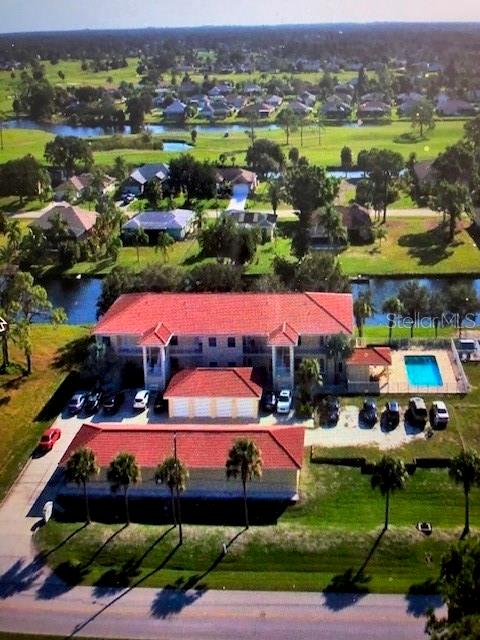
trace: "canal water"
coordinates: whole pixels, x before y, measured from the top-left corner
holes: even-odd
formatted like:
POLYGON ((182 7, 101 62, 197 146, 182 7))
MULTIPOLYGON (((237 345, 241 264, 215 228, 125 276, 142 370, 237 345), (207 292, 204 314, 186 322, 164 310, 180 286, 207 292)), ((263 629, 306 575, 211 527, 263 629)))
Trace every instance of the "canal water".
MULTIPOLYGON (((56 306, 62 306, 66 311, 69 324, 91 324, 96 322, 96 306, 102 290, 102 280, 98 278, 85 277, 80 279, 60 278, 45 280, 42 284, 46 289, 50 300, 56 306)), ((387 318, 380 310, 385 299, 397 295, 401 286, 407 282, 413 280, 428 288, 430 292, 441 291, 451 280, 444 278, 403 278, 399 279, 385 278, 372 278, 367 283, 353 284, 352 289, 354 296, 358 296, 360 292, 370 291, 376 312, 372 318, 368 319, 367 324, 387 324, 387 318)), ((480 297, 480 278, 475 279, 465 278, 473 283, 478 296, 480 297)))

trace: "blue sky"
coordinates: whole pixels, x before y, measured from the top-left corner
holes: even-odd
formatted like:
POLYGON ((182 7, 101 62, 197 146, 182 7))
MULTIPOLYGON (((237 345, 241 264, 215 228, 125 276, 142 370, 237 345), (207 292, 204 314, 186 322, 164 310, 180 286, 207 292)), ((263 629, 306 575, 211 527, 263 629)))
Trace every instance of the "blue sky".
POLYGON ((0 32, 77 29, 164 27, 234 24, 260 24, 395 21, 480 21, 480 0, 405 0, 394 2, 387 0, 173 0, 66 0, 0 0, 0 32))

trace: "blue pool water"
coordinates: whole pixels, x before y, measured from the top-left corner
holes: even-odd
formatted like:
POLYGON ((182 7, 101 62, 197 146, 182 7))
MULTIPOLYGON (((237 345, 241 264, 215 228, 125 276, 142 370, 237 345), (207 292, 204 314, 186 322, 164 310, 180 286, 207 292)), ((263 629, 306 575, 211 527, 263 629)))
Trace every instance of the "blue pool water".
POLYGON ((441 386, 443 383, 440 371, 435 356, 405 356, 404 358, 409 384, 416 386, 422 386, 426 387, 441 386))

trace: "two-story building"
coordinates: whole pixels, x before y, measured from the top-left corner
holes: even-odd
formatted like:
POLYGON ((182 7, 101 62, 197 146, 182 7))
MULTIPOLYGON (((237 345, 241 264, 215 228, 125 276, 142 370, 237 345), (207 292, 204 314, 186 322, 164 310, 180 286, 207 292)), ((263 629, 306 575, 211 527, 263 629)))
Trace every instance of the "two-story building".
POLYGON ((263 371, 265 379, 276 388, 293 388, 295 369, 304 357, 314 357, 318 359, 326 383, 331 383, 343 376, 344 362, 327 356, 327 340, 329 336, 341 333, 351 336, 353 332, 352 294, 316 293, 136 293, 121 295, 99 321, 93 331, 98 343, 114 350, 120 360, 133 362, 142 367, 145 387, 164 390, 172 374, 181 369, 201 367, 254 367, 263 371))

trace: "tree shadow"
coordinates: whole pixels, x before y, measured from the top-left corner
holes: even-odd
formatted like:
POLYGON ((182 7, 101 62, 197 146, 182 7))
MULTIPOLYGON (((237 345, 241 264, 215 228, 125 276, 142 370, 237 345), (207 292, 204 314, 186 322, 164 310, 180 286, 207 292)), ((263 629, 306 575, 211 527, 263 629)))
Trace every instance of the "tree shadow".
POLYGON ((407 609, 407 613, 416 617, 419 617, 427 614, 430 609, 438 608, 443 605, 442 599, 438 592, 438 580, 430 578, 421 583, 411 585, 405 597, 408 604, 407 609))
POLYGON ((86 522, 72 532, 65 538, 54 547, 46 552, 42 551, 35 556, 35 561, 44 561, 51 555, 66 544, 70 540, 78 533, 84 529, 87 525, 86 522))
POLYGON ((87 568, 70 561, 64 561, 56 566, 53 573, 50 573, 36 592, 36 599, 49 600, 54 599, 66 593, 79 584, 88 572, 87 568))
POLYGON ((27 590, 31 587, 40 576, 43 568, 45 564, 43 558, 39 558, 26 565, 22 559, 16 560, 12 566, 0 576, 0 599, 4 599, 27 590))
POLYGON ((187 588, 183 582, 183 578, 179 578, 173 585, 169 585, 163 589, 156 595, 154 600, 151 605, 151 615, 156 618, 165 619, 178 614, 186 607, 191 605, 203 596, 207 591, 207 586, 198 584, 195 589, 187 588))
POLYGON ((357 571, 354 577, 354 581, 362 577, 367 566, 379 545, 386 531, 383 527, 379 534, 375 540, 370 550, 362 564, 357 571))
POLYGON ((111 541, 125 529, 129 526, 125 523, 124 525, 112 533, 99 547, 92 555, 88 561, 82 565, 82 568, 85 569, 89 567, 111 541))
POLYGON ((86 335, 71 341, 59 348, 54 359, 53 364, 54 367, 60 369, 71 369, 82 364, 85 360, 88 354, 88 348, 92 341, 92 336, 86 335))
POLYGON ((408 253, 412 258, 416 259, 419 265, 435 265, 453 255, 455 243, 449 243, 446 234, 444 226, 441 224, 436 227, 420 233, 406 234, 398 238, 398 242, 399 246, 408 248, 408 253))
MULTIPOLYGON (((123 590, 109 602, 100 608, 96 613, 89 617, 83 622, 76 625, 68 638, 71 638, 75 636, 97 618, 106 610, 116 603, 122 598, 135 588, 139 586, 146 580, 163 568, 170 560, 181 546, 179 542, 172 550, 171 550, 160 564, 151 571, 140 578, 135 582, 125 588, 117 587, 123 590)), ((103 575, 95 585, 94 593, 94 597, 104 597, 112 594, 111 587, 107 588, 106 593, 104 588, 100 583, 106 574, 103 575)), ((128 566, 131 562, 126 562, 123 568, 128 575, 128 566)), ((107 574, 112 571, 111 569, 107 574)))
POLYGON ((342 574, 334 576, 331 581, 324 590, 325 606, 334 611, 339 611, 355 604, 364 596, 369 593, 369 589, 367 585, 371 578, 363 574, 359 574, 359 571, 355 572, 353 568, 349 568, 342 574))
POLYGON ((155 540, 139 558, 135 559, 135 565, 139 567, 149 554, 155 547, 158 544, 172 531, 177 528, 174 524, 166 530, 155 540))

